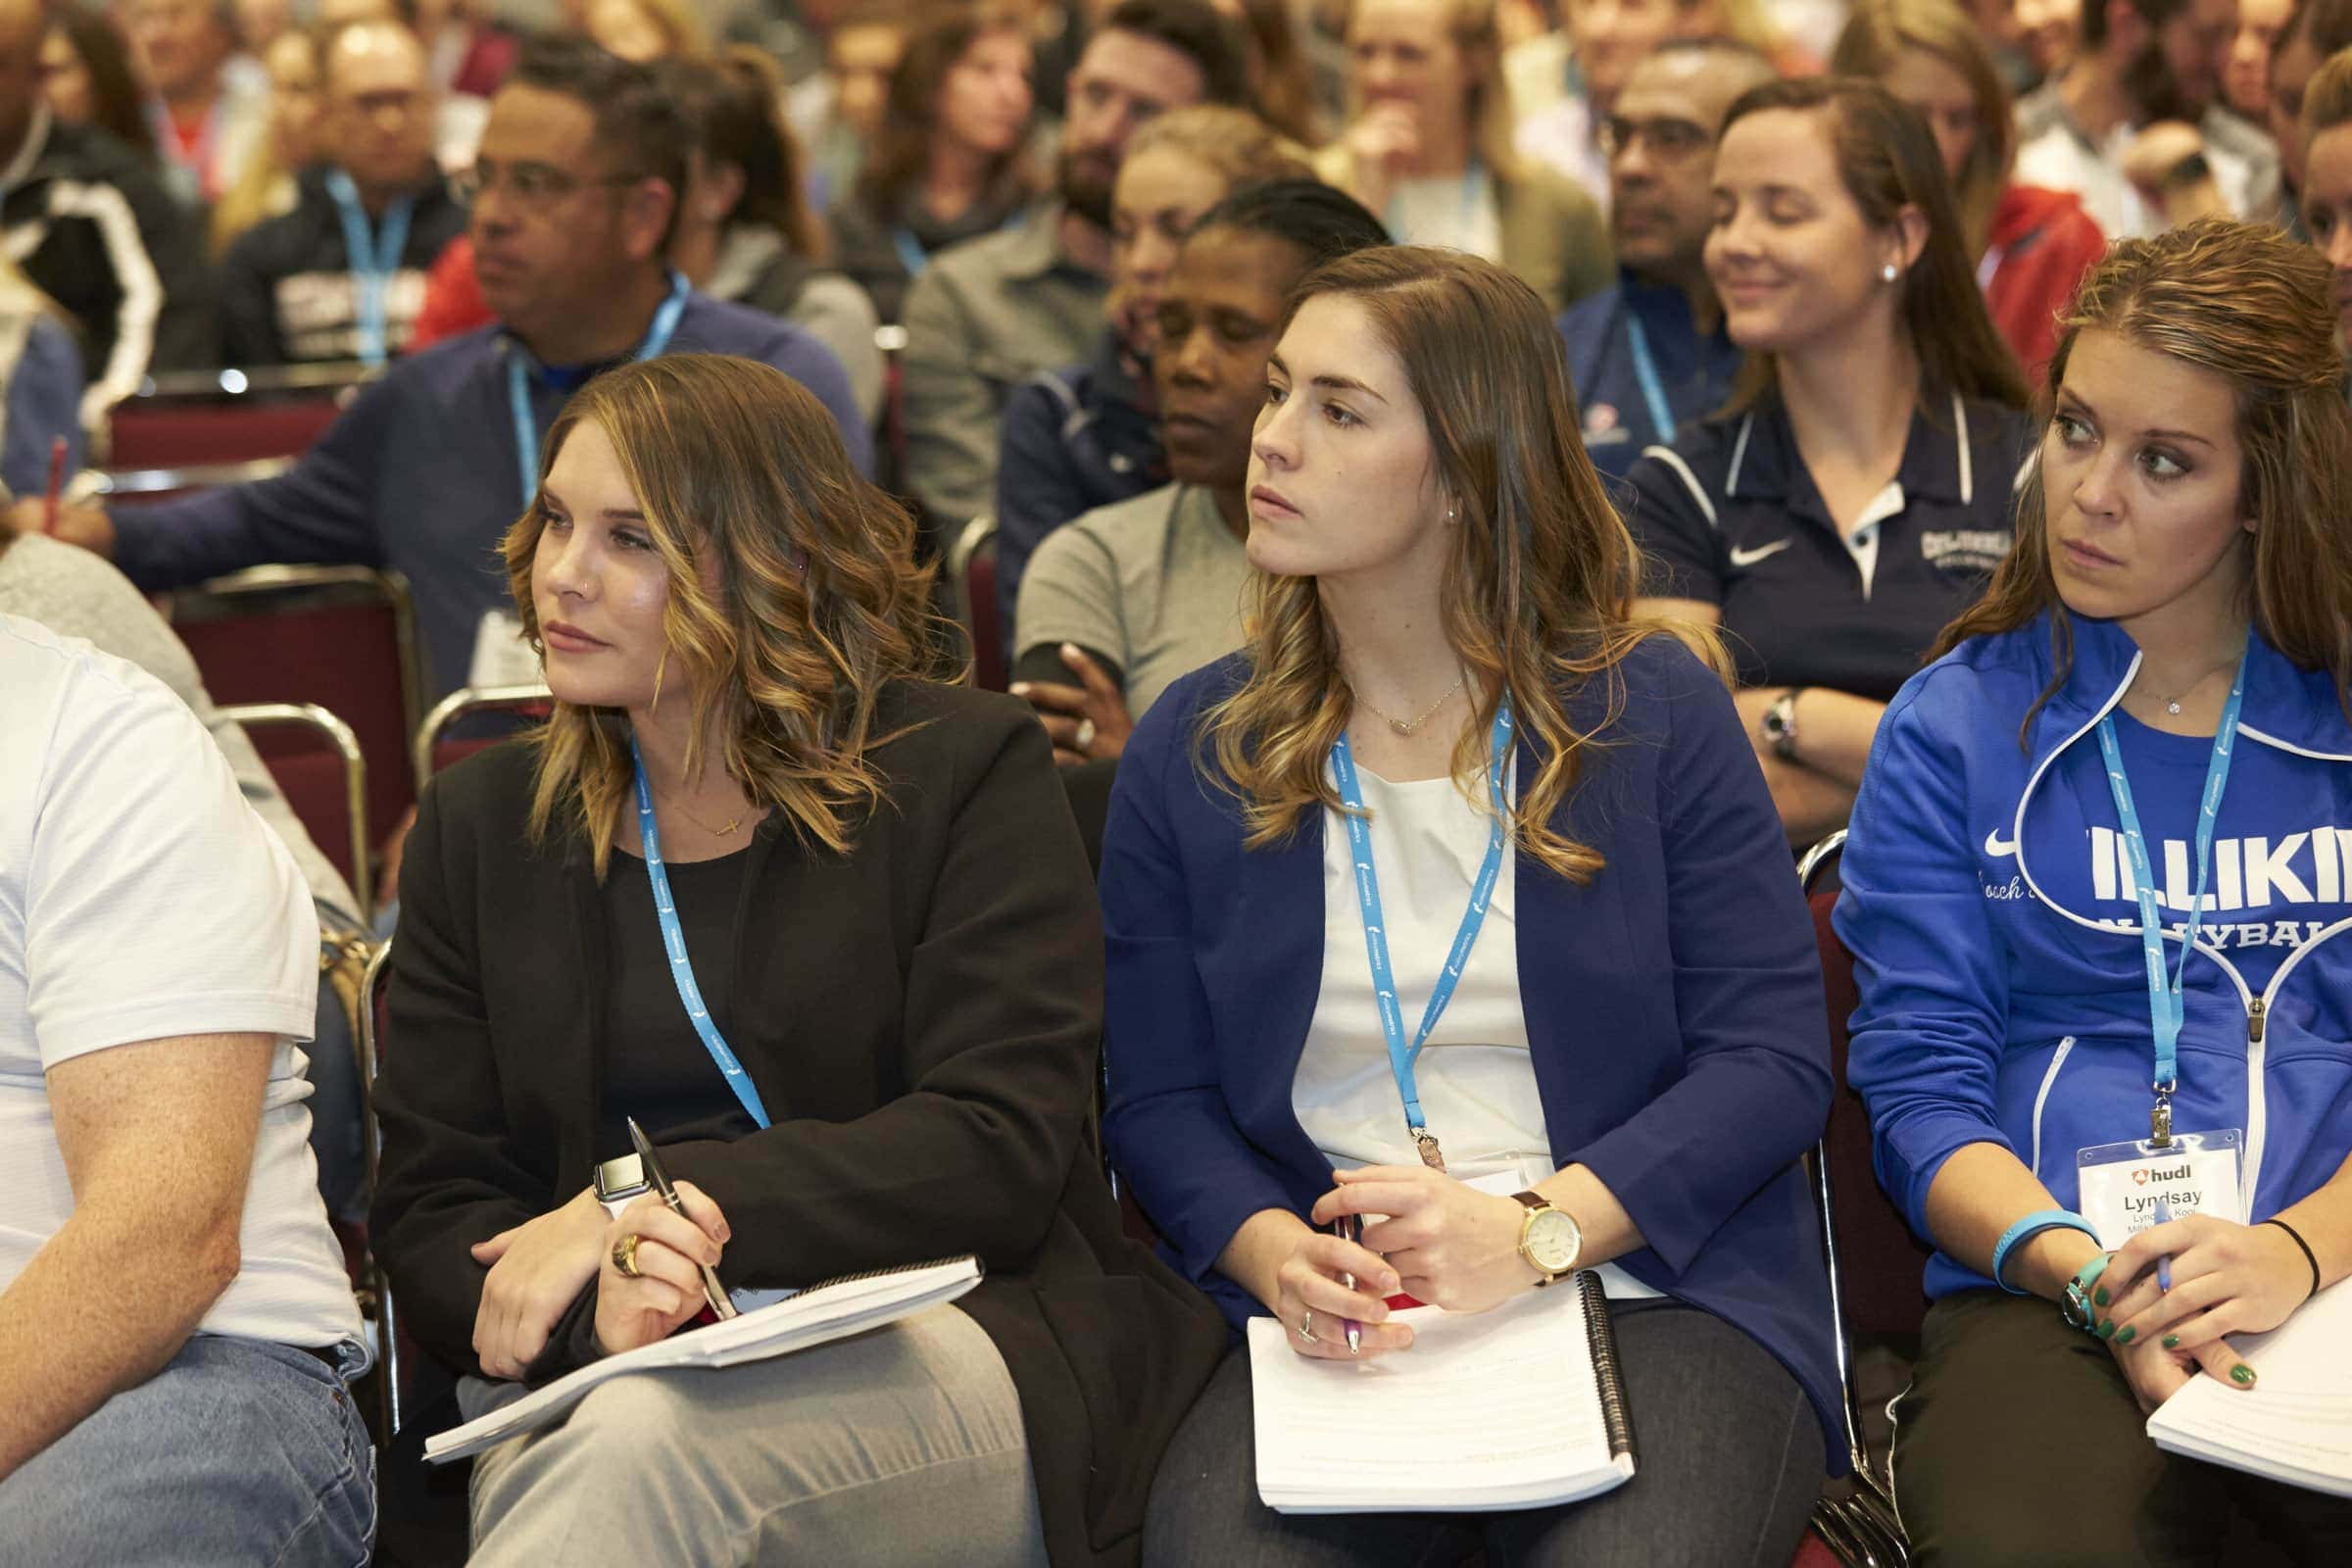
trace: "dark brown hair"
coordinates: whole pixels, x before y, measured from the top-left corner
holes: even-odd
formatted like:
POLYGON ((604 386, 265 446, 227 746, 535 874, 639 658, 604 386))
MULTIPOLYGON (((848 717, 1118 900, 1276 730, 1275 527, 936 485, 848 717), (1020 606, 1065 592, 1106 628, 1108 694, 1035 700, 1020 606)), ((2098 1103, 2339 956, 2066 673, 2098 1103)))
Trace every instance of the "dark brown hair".
POLYGON ((127 44, 111 20, 100 8, 74 5, 63 8, 53 24, 66 37, 91 81, 94 124, 118 137, 152 164, 158 155, 154 131, 143 110, 144 96, 136 80, 127 44))
MULTIPOLYGON (((1817 115, 1827 133, 1842 185, 1872 229, 1892 227, 1907 208, 1919 211, 1928 232, 1919 259, 1903 276, 1897 314, 1919 363, 1923 392, 1965 396, 2022 409, 2029 397, 2014 357, 1987 316, 1954 201, 1933 135, 1920 116, 1874 80, 1844 76, 1817 76, 1762 83, 1738 97, 1726 113, 1722 134, 1746 116, 1780 109, 1817 115)), ((1746 356, 1728 408, 1735 412, 1754 407, 1777 389, 1777 356, 1758 352, 1746 356)))
MULTIPOLYGON (((937 125, 939 98, 947 76, 978 39, 1005 32, 1029 42, 1028 28, 1019 12, 999 3, 949 6, 914 30, 890 83, 885 117, 859 180, 859 191, 869 204, 887 216, 922 177, 928 163, 930 142, 937 125)), ((994 193, 1009 189, 1025 195, 1036 186, 1023 145, 1001 155, 988 172, 984 188, 994 193)))
POLYGON ((742 192, 725 223, 754 225, 777 231, 792 254, 816 263, 826 259, 828 235, 807 200, 802 150, 781 110, 782 77, 769 55, 753 45, 730 45, 708 59, 678 57, 655 63, 654 70, 686 111, 695 127, 704 167, 731 165, 742 172, 742 192))
MULTIPOLYGON (((2242 464, 2240 509, 2255 524, 2250 540, 2253 623, 2272 645, 2300 667, 2329 671, 2348 714, 2352 714, 2352 423, 2340 388, 2343 371, 2328 268, 2316 252, 2270 225, 2207 219, 2148 238, 2120 241, 2085 276, 2062 325, 2041 397, 2044 427, 2081 332, 2097 327, 2229 382, 2235 396, 2242 464)), ((1939 657, 1969 638, 2011 631, 2049 612, 2057 673, 2027 715, 2028 723, 2072 672, 2071 627, 2049 564, 2047 511, 2039 462, 2021 492, 2014 544, 1981 600, 1942 631, 1930 658, 1939 657)))
MULTIPOLYGON (((887 682, 940 673, 943 625, 929 605, 930 568, 914 562, 915 525, 909 513, 856 472, 829 412, 794 379, 764 364, 729 356, 672 353, 596 376, 567 403, 550 430, 542 461, 541 483, 572 432, 591 420, 609 437, 669 576, 663 669, 678 667, 693 720, 686 763, 691 774, 708 764, 704 742, 756 805, 774 808, 804 841, 843 853, 883 791, 867 755, 889 737, 878 732, 878 704, 887 682), (705 588, 706 565, 715 565, 716 590, 705 588)), ((629 720, 623 711, 560 703, 538 736, 537 781, 529 825, 542 838, 560 826, 584 831, 601 876, 630 789, 629 720)), ((534 559, 548 516, 538 492, 503 543, 510 587, 529 645, 545 655, 533 591, 534 559)))

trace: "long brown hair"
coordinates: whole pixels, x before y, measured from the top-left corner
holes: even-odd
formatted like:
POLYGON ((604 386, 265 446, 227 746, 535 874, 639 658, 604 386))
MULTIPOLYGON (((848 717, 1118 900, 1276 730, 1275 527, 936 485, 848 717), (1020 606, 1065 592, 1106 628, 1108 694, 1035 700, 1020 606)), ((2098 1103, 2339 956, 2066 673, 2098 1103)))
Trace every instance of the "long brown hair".
POLYGON ((729 225, 754 225, 775 231, 793 255, 821 264, 829 249, 827 232, 807 200, 803 151, 782 110, 784 87, 780 72, 766 52, 752 45, 728 45, 708 59, 679 57, 656 63, 666 86, 695 121, 704 167, 732 165, 742 172, 742 194, 725 221, 729 225))
POLYGON ((1866 0, 1856 7, 1838 39, 1829 65, 1833 74, 1884 81, 1903 49, 1917 49, 1948 66, 1966 79, 1975 102, 1977 131, 1971 153, 1956 181, 1954 193, 1970 256, 1984 254, 1995 208, 2008 182, 2017 143, 2013 99, 1986 41, 1972 16, 1951 0, 1866 0))
MULTIPOLYGON (((2274 227, 2208 218, 2150 238, 2119 241, 2085 276, 2062 324, 2040 402, 2045 424, 2080 334, 2089 328, 2113 331, 2145 349, 2226 379, 2234 391, 2242 460, 2240 509, 2255 524, 2250 541, 2253 623, 2271 644, 2300 667, 2329 671, 2348 715, 2352 713, 2352 421, 2339 387, 2343 371, 2328 269, 2316 252, 2274 227)), ((1979 602, 1943 629, 1931 657, 1940 657, 1971 637, 2013 631, 2049 612, 2057 672, 2027 719, 2065 683, 2072 666, 2071 627, 2049 564, 2046 498, 2038 460, 2021 492, 2014 544, 1979 602)))
MULTIPOLYGON (((716 760, 758 806, 772 807, 803 840, 841 854, 884 788, 868 755, 890 737, 878 732, 878 705, 887 682, 938 672, 941 624, 929 606, 930 567, 915 564, 913 518, 854 470, 829 412, 796 381, 768 366, 741 358, 679 353, 633 364, 596 376, 565 405, 545 442, 541 482, 573 430, 592 420, 608 435, 668 574, 662 671, 677 669, 692 718, 686 763, 690 776, 706 766, 705 741, 715 741, 716 760), (715 567, 716 589, 705 587, 705 567, 715 567)), ((560 703, 538 735, 536 785, 529 822, 535 837, 575 827, 586 834, 601 877, 632 783, 628 718, 622 710, 560 703)), ((503 543, 510 587, 529 645, 545 655, 532 589, 535 556, 548 514, 538 492, 503 543)))
MULTIPOLYGON (((928 164, 930 142, 937 128, 939 98, 949 74, 976 42, 988 35, 1010 32, 1030 46, 1033 40, 1021 13, 1003 3, 956 5, 926 21, 908 37, 906 50, 890 81, 885 117, 859 180, 859 190, 869 204, 886 215, 920 182, 928 164)), ((1035 184, 1025 145, 1018 145, 997 158, 988 171, 984 189, 994 192, 1010 188, 1024 193, 1035 184)))
MULTIPOLYGON (((1549 818, 1575 786, 1587 750, 1604 744, 1625 704, 1616 666, 1643 638, 1662 631, 1694 643, 1722 674, 1729 668, 1710 633, 1634 616, 1640 558, 1629 531, 1608 499, 1583 446, 1561 340, 1544 302, 1512 272, 1468 254, 1432 248, 1374 247, 1324 264, 1298 284, 1289 313, 1316 296, 1346 296, 1363 309, 1379 341, 1398 358, 1427 425, 1436 479, 1458 513, 1440 595, 1446 633, 1480 696, 1451 761, 1458 788, 1483 805, 1488 737, 1498 700, 1509 694, 1519 729, 1542 748, 1542 764, 1507 823, 1517 847, 1571 881, 1586 882, 1603 866, 1599 853, 1553 830, 1549 818), (1607 683, 1602 718, 1580 730, 1567 713, 1569 699, 1595 679, 1607 683)), ((1250 592, 1246 683, 1204 713, 1200 734, 1221 779, 1241 800, 1250 849, 1285 841, 1315 808, 1341 807, 1324 767, 1354 705, 1314 578, 1259 575, 1250 592)))
MULTIPOLYGON (((1953 194, 1932 134, 1921 117, 1874 80, 1845 76, 1817 76, 1762 83, 1738 97, 1726 113, 1722 135, 1747 115, 1785 109, 1818 116, 1827 132, 1842 184, 1870 227, 1883 230, 1895 224, 1905 209, 1916 209, 1926 220, 1927 234, 1920 256, 1902 279, 1898 315, 1919 363, 1924 394, 1958 394, 2014 408, 2025 407, 2029 395, 2013 355, 1989 320, 1965 244, 1953 194)), ((1778 389, 1777 355, 1747 354, 1727 409, 1736 413, 1755 406, 1778 389)))

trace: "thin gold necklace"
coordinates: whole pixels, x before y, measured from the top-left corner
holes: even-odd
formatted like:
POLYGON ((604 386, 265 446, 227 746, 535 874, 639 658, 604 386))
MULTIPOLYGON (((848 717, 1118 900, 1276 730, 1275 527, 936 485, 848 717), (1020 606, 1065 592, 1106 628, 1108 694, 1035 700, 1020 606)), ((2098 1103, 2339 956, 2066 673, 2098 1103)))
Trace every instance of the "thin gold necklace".
POLYGON ((743 824, 745 813, 741 813, 721 826, 712 826, 686 809, 683 804, 665 792, 661 792, 673 808, 695 825, 715 836, 728 836, 736 832, 743 824))
POLYGON ((1442 708, 1463 686, 1465 677, 1458 675, 1456 681, 1434 703, 1424 711, 1409 721, 1396 718, 1387 713, 1359 695, 1354 700, 1384 721, 1396 733, 1403 736, 1410 736, 1442 708))

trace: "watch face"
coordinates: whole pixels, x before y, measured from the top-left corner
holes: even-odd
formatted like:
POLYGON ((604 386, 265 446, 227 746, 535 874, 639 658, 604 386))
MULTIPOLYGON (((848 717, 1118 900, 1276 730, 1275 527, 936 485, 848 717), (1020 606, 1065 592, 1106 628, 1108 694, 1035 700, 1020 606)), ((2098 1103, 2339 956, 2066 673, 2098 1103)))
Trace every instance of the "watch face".
POLYGON ((1568 1214, 1556 1209, 1551 1209, 1532 1214, 1524 1236, 1527 1250, 1536 1264, 1548 1273, 1556 1274, 1571 1268, 1581 1247, 1581 1230, 1568 1214))

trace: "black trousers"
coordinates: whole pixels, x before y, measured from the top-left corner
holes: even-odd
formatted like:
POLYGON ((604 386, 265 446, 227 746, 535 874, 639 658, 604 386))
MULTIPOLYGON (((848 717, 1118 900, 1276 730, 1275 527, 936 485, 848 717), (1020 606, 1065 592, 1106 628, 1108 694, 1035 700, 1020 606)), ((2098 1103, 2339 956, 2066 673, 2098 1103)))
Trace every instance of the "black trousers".
POLYGON ((2137 1402, 2106 1346, 2063 1324, 2053 1304, 2039 1298, 1974 1290, 1943 1298, 1930 1309, 1912 1384, 1896 1402, 1893 1457, 1898 1507, 1920 1568, 2014 1568, 2065 1564, 2073 1568, 2187 1568, 2249 1561, 2237 1544, 2252 1537, 2270 1545, 2267 1555, 2305 1565, 2352 1563, 2352 1501, 2167 1453, 2148 1439, 2137 1402))
POLYGON ((1486 1513, 1284 1515, 1264 1505, 1257 1495, 1249 1359, 1246 1348, 1230 1353, 1163 1455, 1148 1512, 1143 1556, 1148 1568, 1377 1565, 1381 1568, 1456 1564, 1482 1549, 1491 1568, 1787 1568, 1823 1484, 1823 1431, 1799 1385, 1781 1363, 1740 1331, 1702 1311, 1660 1298, 1610 1303, 1637 1442, 1637 1474, 1623 1486, 1596 1497, 1548 1509, 1486 1513))

